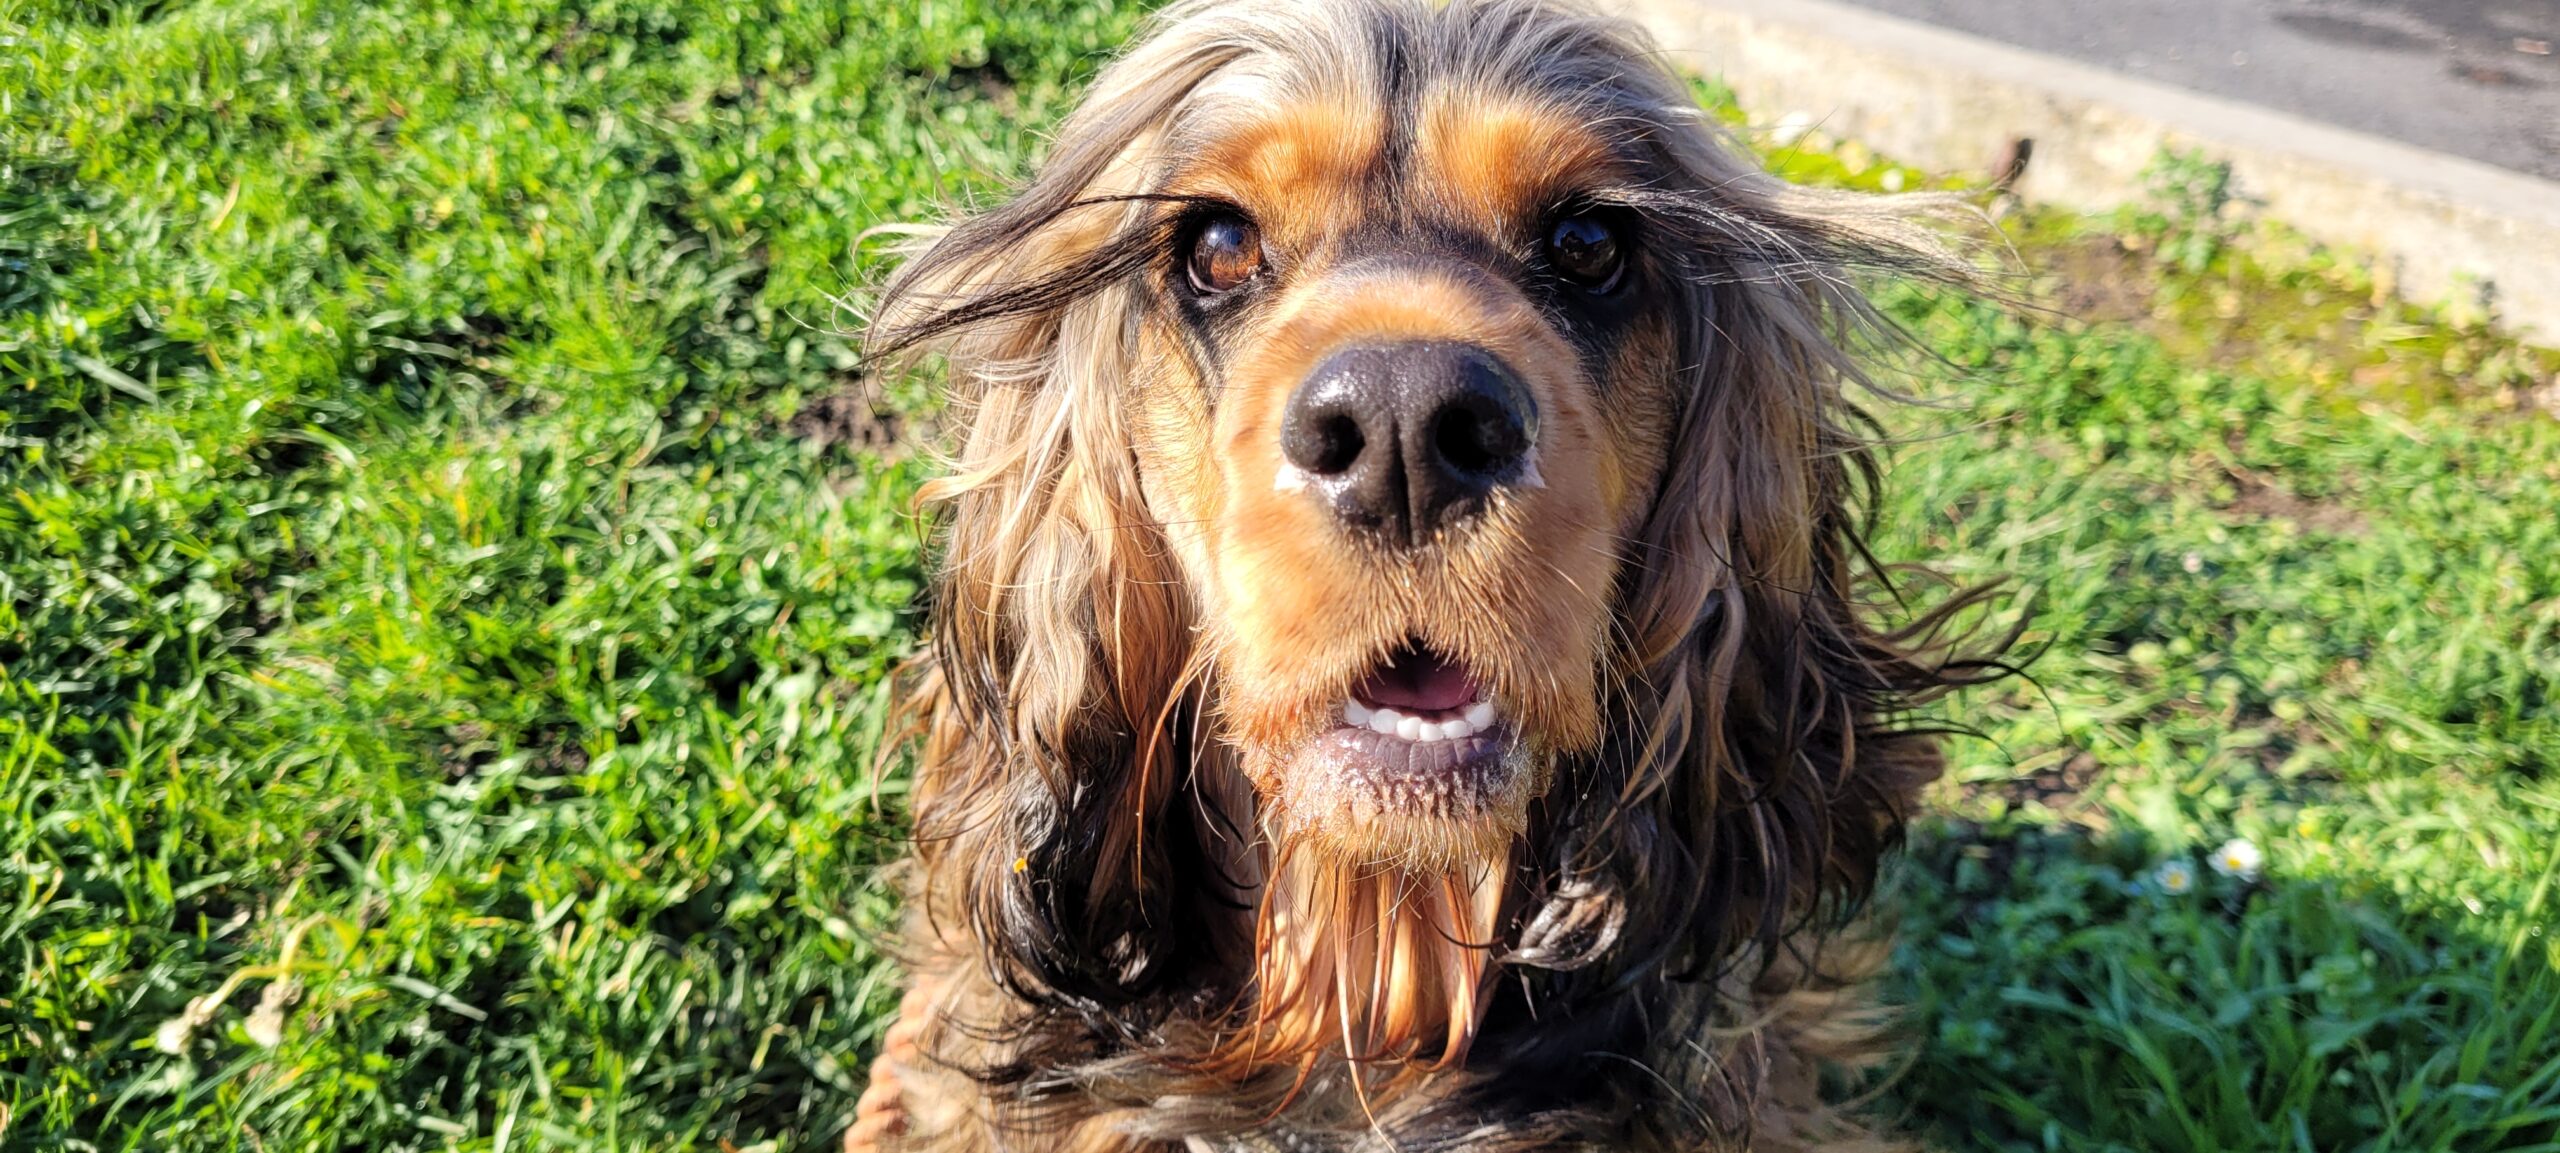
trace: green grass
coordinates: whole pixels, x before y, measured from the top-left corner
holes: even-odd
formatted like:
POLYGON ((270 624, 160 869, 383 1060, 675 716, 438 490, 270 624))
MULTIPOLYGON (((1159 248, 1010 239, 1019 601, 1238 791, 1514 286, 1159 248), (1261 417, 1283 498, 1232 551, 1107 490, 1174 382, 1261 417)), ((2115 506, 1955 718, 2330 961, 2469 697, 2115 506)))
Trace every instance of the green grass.
POLYGON ((878 946, 892 912, 875 868, 895 844, 871 770, 886 671, 910 646, 922 531, 908 511, 921 466, 798 435, 792 418, 820 398, 865 391, 830 296, 859 275, 857 231, 992 185, 1130 17, 1098 5, 546 4, 474 3, 394 9, 340 2, 5 9, 7 201, 0 204, 0 487, 0 1073, 8 1147, 249 1148, 816 1146, 838 1128, 887 997, 878 946))
MULTIPOLYGON (((2039 605, 2032 679, 1958 700, 1947 714, 1982 737, 1953 744, 1953 769, 1888 905, 1902 912, 1901 985, 1922 1044, 1888 1099, 1953 1149, 2510 1150, 2560 1148, 2560 808, 2560 461, 2560 355, 2502 341, 2461 304, 2431 312, 2377 297, 2363 272, 2301 248, 2279 228, 2233 223, 2219 177, 2196 157, 2162 156, 2146 202, 2105 222, 2031 216, 2006 230, 2038 281, 2023 294, 2099 320, 2068 324, 1985 301, 1886 289, 1882 302, 1941 363, 1921 365, 1919 390, 1939 407, 1903 411, 1882 549, 1977 579, 2012 576, 2039 605), (2262 877, 2220 877, 2209 855, 2235 837, 2262 849, 2262 877), (2164 892, 2162 868, 2195 876, 2190 892, 2164 892)), ((1884 166, 1853 147, 1763 145, 1797 178, 1872 188, 1884 166)))
MULTIPOLYGON (((900 777, 873 774, 887 671, 910 647, 925 532, 911 511, 930 399, 859 374, 834 300, 875 270, 859 231, 1000 188, 1136 13, 1131 2, 417 4, 0 2, 0 974, 0 1147, 22 1149, 824 1148, 848 1109, 890 985, 882 960, 900 777)), ((2121 221, 2015 220, 2020 255, 2095 323, 1885 285, 1881 299, 1934 353, 1914 386, 1945 403, 1900 413, 1885 551, 2032 589, 2039 603, 2035 677, 1949 706, 1973 727, 1893 889, 1914 1053, 1879 1105, 1952 1149, 2560 1149, 2560 896, 2560 424, 2530 410, 2559 365, 2453 314, 2411 309, 2277 236, 2232 237, 2193 166, 2163 165, 2164 195, 2121 221), (2264 846, 2265 876, 2164 894, 2152 875, 2238 835, 2264 846)), ((1887 167, 1849 145, 1762 142, 1792 176, 1873 188, 1887 167)))
POLYGON ((1930 1041, 1900 1092, 1945 1130, 2037 1149, 2547 1149, 2560 1133, 2560 940, 2545 936, 2560 843, 2560 537, 2560 423, 2484 404, 2444 403, 2421 412, 2337 408, 2335 393, 2180 362, 2137 333, 2038 329, 1988 307, 1896 300, 1896 310, 1946 357, 1975 371, 1960 418, 1929 422, 1939 439, 1900 457, 1890 511, 1895 552, 1944 556, 1966 574, 2016 573, 2040 599, 2044 654, 2032 683, 1962 701, 1954 713, 1990 739, 1961 743, 1940 819, 1922 829, 1908 886, 1903 967, 1930 1041), (2234 836, 2264 848, 2263 884, 2221 881, 2199 857, 2234 836), (2139 883, 2163 860, 2189 861, 2206 884, 2183 896, 2139 883))

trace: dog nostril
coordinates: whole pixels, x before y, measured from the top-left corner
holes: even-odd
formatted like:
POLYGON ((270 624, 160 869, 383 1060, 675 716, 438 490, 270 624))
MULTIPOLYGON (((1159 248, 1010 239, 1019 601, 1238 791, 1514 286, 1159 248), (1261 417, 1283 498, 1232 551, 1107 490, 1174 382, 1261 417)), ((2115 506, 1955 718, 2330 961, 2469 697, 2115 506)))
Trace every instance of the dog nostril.
POLYGON ((1512 465, 1527 447, 1525 431, 1517 419, 1491 398, 1480 395, 1465 398, 1440 412, 1431 435, 1434 450, 1451 469, 1462 474, 1483 475, 1498 472, 1512 465))
POLYGON ((1347 471, 1355 464, 1366 445, 1366 439, 1356 420, 1348 414, 1337 413, 1309 424, 1304 435, 1285 446, 1292 463, 1312 474, 1330 476, 1347 471))

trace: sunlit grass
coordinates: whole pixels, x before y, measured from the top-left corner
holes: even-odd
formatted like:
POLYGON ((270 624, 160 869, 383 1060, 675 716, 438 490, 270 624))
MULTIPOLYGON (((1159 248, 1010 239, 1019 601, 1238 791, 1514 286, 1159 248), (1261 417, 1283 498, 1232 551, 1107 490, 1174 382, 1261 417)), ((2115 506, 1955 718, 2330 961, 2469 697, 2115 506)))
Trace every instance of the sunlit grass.
MULTIPOLYGON (((857 233, 1000 187, 1137 10, 1121 3, 703 4, 0 3, 0 983, 0 1147, 38 1149, 825 1148, 848 1109, 892 982, 882 957, 902 776, 874 774, 888 670, 912 645, 926 532, 911 511, 930 399, 860 375, 835 299, 876 270, 857 233)), ((2552 883, 2560 803, 2560 424, 2530 410, 2556 366, 2476 324, 2379 299, 2351 268, 2223 238, 2172 198, 2143 218, 2013 221, 2023 258, 2099 295, 2089 326, 1887 285, 1880 299, 1934 354, 1913 386, 1947 404, 1898 412, 1884 551, 2036 594, 2035 678, 1949 705, 1971 727, 1884 907, 1899 911, 1914 1057, 1881 1105, 1959 1149, 2549 1149, 2560 1107, 2552 883), (2208 855, 2237 836, 2263 851, 2254 881, 2215 872, 2208 855), (2174 860, 2194 874, 2186 893, 2144 883, 2174 860)), ((1818 138, 1770 151, 1796 177, 1879 188, 1889 164, 1818 138)))

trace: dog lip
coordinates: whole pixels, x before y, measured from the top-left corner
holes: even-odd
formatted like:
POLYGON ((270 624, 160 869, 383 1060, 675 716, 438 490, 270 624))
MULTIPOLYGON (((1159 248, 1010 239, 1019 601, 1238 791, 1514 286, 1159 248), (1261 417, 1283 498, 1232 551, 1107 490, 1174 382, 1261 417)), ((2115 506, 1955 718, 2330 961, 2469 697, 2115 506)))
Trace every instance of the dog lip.
POLYGON ((1314 750, 1332 784, 1350 794, 1358 805, 1456 817, 1487 806, 1505 790, 1516 770, 1510 747, 1516 742, 1506 725, 1461 738, 1419 742, 1345 723, 1318 735, 1314 750))
POLYGON ((1420 644, 1407 644, 1374 668, 1353 689, 1354 698, 1370 708, 1390 708, 1409 713, 1444 713, 1462 709, 1483 697, 1483 690, 1473 676, 1460 664, 1420 644))

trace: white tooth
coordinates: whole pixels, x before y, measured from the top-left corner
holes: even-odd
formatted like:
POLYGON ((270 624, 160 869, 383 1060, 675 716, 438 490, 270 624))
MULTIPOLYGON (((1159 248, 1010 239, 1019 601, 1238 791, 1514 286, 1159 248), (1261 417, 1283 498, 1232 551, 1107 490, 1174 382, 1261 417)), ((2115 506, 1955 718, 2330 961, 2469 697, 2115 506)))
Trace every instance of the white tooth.
POLYGON ((1471 704, 1464 710, 1463 719, 1475 730, 1480 731, 1490 728, 1498 715, 1496 707, 1490 700, 1480 700, 1471 704))
POLYGON ((1440 723, 1442 739, 1455 740, 1464 739, 1475 734, 1476 728, 1469 720, 1462 718, 1453 718, 1440 723))
POLYGON ((1397 735, 1400 723, 1412 719, 1404 717, 1391 708, 1382 707, 1373 711, 1367 723, 1372 730, 1383 735, 1397 735))
POLYGON ((1438 722, 1424 721, 1419 727, 1419 739, 1424 742, 1437 742, 1445 738, 1444 727, 1438 722))
POLYGON ((1344 720, 1351 726, 1366 726, 1370 721, 1373 711, 1354 698, 1345 702, 1342 709, 1344 720))
POLYGON ((1395 734, 1406 741, 1418 741, 1422 739, 1421 731, 1424 724, 1418 717, 1402 716, 1396 723, 1395 734))

